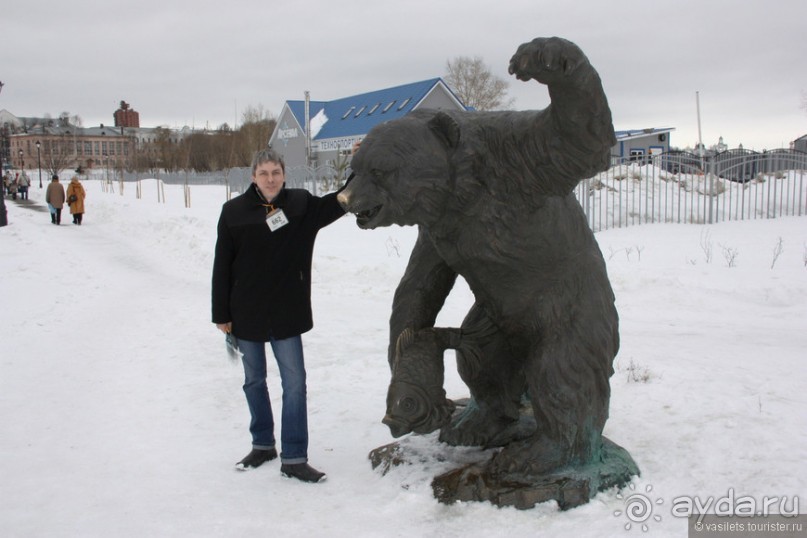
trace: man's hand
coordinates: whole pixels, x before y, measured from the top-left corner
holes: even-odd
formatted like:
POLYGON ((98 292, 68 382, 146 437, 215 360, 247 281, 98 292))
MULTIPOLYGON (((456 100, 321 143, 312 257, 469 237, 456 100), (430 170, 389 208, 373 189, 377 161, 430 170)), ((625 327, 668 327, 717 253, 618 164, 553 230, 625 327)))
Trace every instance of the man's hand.
POLYGON ((229 322, 221 324, 216 324, 216 327, 221 331, 226 334, 227 334, 231 333, 232 327, 232 322, 229 322))

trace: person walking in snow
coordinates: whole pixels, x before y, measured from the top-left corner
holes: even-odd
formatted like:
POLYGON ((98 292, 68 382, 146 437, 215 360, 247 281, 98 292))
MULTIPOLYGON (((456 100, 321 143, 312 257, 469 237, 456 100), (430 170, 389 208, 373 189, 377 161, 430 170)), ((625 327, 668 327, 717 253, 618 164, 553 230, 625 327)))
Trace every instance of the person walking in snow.
POLYGON ((8 225, 7 209, 5 203, 5 191, 0 192, 0 227, 8 225))
POLYGON ((281 445, 281 474, 307 482, 320 482, 326 475, 308 464, 308 436, 305 368, 301 335, 313 327, 311 303, 311 269, 313 248, 318 231, 345 214, 334 193, 318 197, 302 189, 286 189, 285 184, 285 166, 282 156, 269 148, 256 153, 252 163, 252 184, 244 193, 223 205, 218 224, 212 280, 212 320, 221 331, 235 339, 245 370, 244 391, 251 417, 252 451, 235 465, 240 470, 254 468, 277 457, 274 421, 267 386, 266 342, 270 344, 279 368, 282 390, 281 445))
POLYGON ((10 197, 11 196, 12 200, 17 200, 19 173, 16 173, 14 179, 10 183, 8 188, 10 197))
POLYGON ((59 176, 55 173, 52 177, 52 181, 48 186, 46 190, 46 202, 48 205, 51 215, 51 222, 56 225, 60 225, 61 215, 62 210, 66 197, 64 187, 59 181, 59 176))
POLYGON ((85 190, 83 186, 80 182, 78 176, 74 175, 68 185, 66 192, 67 200, 73 219, 73 224, 82 225, 83 215, 85 211, 84 204, 84 200, 86 196, 85 190))
POLYGON ((18 186, 18 191, 20 195, 21 200, 28 200, 28 191, 30 184, 30 180, 24 170, 22 172, 17 182, 18 186))

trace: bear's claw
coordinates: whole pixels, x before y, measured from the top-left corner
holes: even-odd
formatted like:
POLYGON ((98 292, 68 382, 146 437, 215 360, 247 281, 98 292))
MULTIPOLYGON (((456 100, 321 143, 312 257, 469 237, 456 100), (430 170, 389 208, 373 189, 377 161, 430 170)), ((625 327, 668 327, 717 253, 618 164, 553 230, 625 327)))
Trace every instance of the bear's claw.
POLYGON ((532 41, 521 45, 511 59, 508 71, 522 81, 533 79, 545 84, 552 82, 570 74, 585 58, 579 48, 572 43, 561 38, 537 38, 532 41))
POLYGON ((491 463, 491 470, 497 474, 508 474, 517 473, 532 476, 538 476, 547 474, 569 464, 570 459, 568 450, 563 450, 561 446, 542 434, 532 438, 509 444, 495 456, 491 463))
POLYGON ((473 400, 468 406, 454 416, 451 423, 441 428, 439 440, 453 446, 481 446, 485 447, 502 446, 515 439, 515 436, 510 434, 517 431, 518 420, 505 417, 496 416, 489 411, 485 411, 479 408, 473 400))

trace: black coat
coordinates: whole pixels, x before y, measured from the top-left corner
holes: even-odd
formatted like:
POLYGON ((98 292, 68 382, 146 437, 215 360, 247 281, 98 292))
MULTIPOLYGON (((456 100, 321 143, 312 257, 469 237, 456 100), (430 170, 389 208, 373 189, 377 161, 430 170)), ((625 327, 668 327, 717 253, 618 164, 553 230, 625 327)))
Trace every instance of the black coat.
POLYGON ((319 198, 302 189, 283 189, 273 202, 274 207, 281 207, 290 223, 272 232, 266 222, 266 208, 254 182, 247 191, 223 205, 219 221, 212 282, 212 321, 218 324, 232 322, 232 330, 235 337, 253 341, 266 342, 271 337, 282 339, 301 334, 313 328, 311 301, 311 272, 313 249, 317 232, 343 215, 344 211, 337 201, 335 192, 319 198))

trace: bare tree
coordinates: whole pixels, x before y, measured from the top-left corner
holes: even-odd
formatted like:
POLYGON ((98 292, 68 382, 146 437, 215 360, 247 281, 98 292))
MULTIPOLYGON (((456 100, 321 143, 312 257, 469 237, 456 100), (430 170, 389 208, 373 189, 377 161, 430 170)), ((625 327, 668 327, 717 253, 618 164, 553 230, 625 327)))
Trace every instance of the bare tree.
POLYGON ((45 141, 45 150, 42 159, 45 169, 52 175, 57 175, 67 168, 68 164, 72 162, 74 158, 74 143, 69 132, 61 133, 58 138, 52 138, 45 141))
POLYGON ((178 167, 178 163, 181 158, 178 154, 178 146, 171 141, 171 131, 164 127, 157 127, 155 130, 155 139, 154 143, 156 151, 158 167, 168 172, 175 171, 178 167))
POLYGON ((445 78, 446 82, 460 98, 466 106, 470 106, 480 111, 510 108, 514 100, 506 98, 508 82, 502 78, 493 74, 480 57, 473 57, 460 56, 446 62, 447 72, 445 78))
POLYGON ((258 123, 264 121, 272 120, 273 116, 269 110, 265 109, 264 105, 259 104, 257 105, 248 105, 242 113, 241 121, 242 125, 248 123, 258 123))
POLYGON ((233 167, 248 167, 255 151, 267 146, 269 138, 277 122, 271 114, 260 105, 247 107, 242 116, 242 125, 236 130, 224 122, 214 131, 205 130, 192 132, 176 141, 172 140, 172 132, 164 127, 158 127, 155 131, 155 140, 138 147, 131 166, 134 170, 154 172, 159 169, 174 171, 181 169, 203 172, 219 170, 227 171, 233 167))
POLYGON ((256 106, 248 105, 242 114, 242 124, 239 130, 239 150, 235 160, 250 163, 253 153, 267 146, 270 136, 276 125, 276 121, 271 113, 260 104, 256 106))

